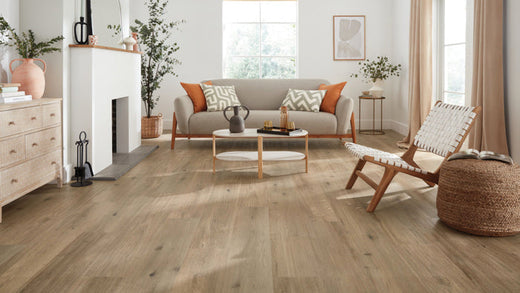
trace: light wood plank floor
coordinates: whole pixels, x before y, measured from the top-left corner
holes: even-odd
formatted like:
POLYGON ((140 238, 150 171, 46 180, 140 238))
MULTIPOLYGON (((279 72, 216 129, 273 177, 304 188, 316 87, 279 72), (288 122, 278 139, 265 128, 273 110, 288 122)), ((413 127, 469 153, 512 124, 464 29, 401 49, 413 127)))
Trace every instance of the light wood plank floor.
MULTIPOLYGON (((423 182, 403 174, 398 175, 374 214, 365 213, 365 209, 373 191, 360 179, 349 192, 343 189, 356 161, 337 140, 310 140, 310 173, 304 174, 304 162, 266 163, 264 180, 257 179, 255 163, 217 162, 217 175, 212 174, 211 142, 207 140, 178 140, 175 151, 169 150, 169 135, 155 140, 146 140, 145 144, 158 143, 161 147, 117 182, 96 182, 90 187, 80 188, 47 186, 4 207, 4 221, 0 226, 0 292, 337 292, 520 292, 520 237, 494 238, 477 237, 454 231, 439 222, 435 207, 436 188, 427 188, 423 182)), ((394 143, 400 136, 393 131, 384 136, 359 135, 359 143, 399 153, 394 143)), ((256 149, 255 141, 219 141, 217 150, 256 149)), ((276 141, 266 142, 265 149, 303 149, 303 141, 276 141)), ((427 153, 418 153, 419 163, 432 169, 440 162, 439 158, 427 153)), ((370 166, 365 168, 372 177, 382 176, 381 168, 370 166)))

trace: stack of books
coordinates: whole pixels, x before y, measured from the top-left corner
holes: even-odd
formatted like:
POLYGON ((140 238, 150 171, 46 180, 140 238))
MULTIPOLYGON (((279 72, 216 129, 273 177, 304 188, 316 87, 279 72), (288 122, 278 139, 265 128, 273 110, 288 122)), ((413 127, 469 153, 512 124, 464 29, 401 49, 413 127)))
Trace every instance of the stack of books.
POLYGON ((7 103, 11 103, 27 101, 32 100, 32 96, 30 95, 26 95, 24 91, 19 91, 19 87, 22 85, 18 83, 0 83, 0 104, 7 103))

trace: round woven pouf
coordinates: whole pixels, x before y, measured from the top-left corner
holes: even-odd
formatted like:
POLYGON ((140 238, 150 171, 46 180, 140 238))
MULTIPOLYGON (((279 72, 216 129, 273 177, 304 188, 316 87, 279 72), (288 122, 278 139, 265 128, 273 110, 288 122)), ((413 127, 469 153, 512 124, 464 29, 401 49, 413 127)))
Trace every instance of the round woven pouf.
POLYGON ((441 221, 454 229, 473 234, 487 236, 507 236, 520 233, 520 166, 495 161, 468 159, 447 161, 442 164, 438 186, 437 205, 438 215, 441 221))

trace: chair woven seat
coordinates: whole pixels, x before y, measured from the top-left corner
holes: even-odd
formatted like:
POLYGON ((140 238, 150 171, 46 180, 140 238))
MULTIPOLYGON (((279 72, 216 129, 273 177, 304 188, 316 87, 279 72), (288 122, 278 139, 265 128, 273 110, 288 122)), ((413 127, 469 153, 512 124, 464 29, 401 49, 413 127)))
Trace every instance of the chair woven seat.
POLYGON ((427 174, 428 172, 419 168, 417 168, 409 164, 397 155, 379 150, 361 145, 353 143, 346 143, 345 146, 349 152, 355 156, 360 159, 364 159, 365 155, 374 158, 374 160, 386 164, 405 169, 418 173, 427 174))
POLYGON ((347 150, 359 159, 357 164, 346 186, 347 190, 352 188, 358 177, 362 179, 376 191, 367 208, 367 212, 373 212, 386 190, 395 175, 400 172, 422 179, 425 183, 431 187, 438 183, 439 179, 439 169, 432 173, 422 169, 414 160, 414 156, 418 148, 420 148, 446 158, 452 154, 460 150, 465 139, 473 125, 477 116, 481 110, 481 106, 473 107, 466 107, 448 104, 438 101, 432 109, 414 138, 413 142, 405 153, 400 157, 394 154, 364 146, 353 143, 345 143, 347 150), (385 168, 385 171, 379 185, 365 174, 361 172, 366 162, 368 162, 379 165, 385 168))

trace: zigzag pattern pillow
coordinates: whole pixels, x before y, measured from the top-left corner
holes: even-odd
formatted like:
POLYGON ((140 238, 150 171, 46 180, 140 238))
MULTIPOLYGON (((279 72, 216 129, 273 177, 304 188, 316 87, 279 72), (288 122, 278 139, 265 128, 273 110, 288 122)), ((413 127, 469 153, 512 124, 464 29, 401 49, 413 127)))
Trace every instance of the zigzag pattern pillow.
POLYGON ((236 94, 234 86, 215 86, 211 85, 201 84, 201 87, 204 93, 205 99, 206 99, 207 109, 208 112, 217 111, 223 111, 226 107, 231 106, 241 105, 236 94))
POLYGON ((328 90, 303 90, 289 89, 286 98, 282 101, 282 106, 287 106, 288 110, 300 111, 319 112, 322 101, 327 91, 328 90))

